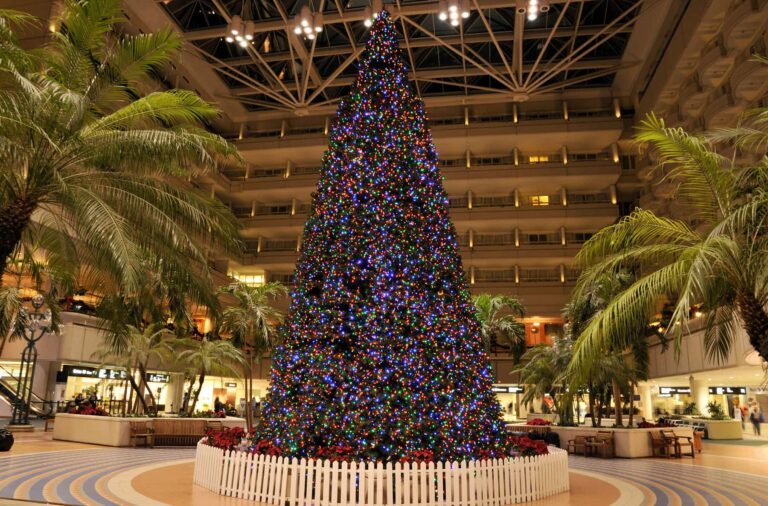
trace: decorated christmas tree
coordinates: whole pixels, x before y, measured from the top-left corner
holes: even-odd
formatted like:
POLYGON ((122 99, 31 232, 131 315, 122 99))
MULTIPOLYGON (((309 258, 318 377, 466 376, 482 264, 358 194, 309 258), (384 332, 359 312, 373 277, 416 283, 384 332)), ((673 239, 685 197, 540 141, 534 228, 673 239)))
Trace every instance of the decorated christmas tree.
POLYGON ((492 391, 492 376, 488 358, 484 353, 458 251, 455 230, 448 216, 448 202, 422 103, 409 84, 408 71, 398 48, 396 29, 385 10, 374 23, 352 92, 341 102, 326 151, 310 218, 306 223, 289 316, 286 342, 275 354, 270 391, 263 410, 262 435, 291 456, 308 457, 342 453, 353 458, 394 461, 427 455, 437 460, 502 456, 506 451, 499 405, 492 391))

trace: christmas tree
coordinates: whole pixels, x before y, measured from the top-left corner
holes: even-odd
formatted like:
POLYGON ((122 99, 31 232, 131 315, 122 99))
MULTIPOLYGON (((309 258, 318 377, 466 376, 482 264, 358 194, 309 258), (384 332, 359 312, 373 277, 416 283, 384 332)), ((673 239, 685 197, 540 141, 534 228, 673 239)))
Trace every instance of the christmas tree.
POLYGON ((498 402, 492 391, 492 374, 481 341, 459 255, 455 230, 448 216, 448 204, 422 102, 412 90, 391 19, 384 10, 373 25, 350 95, 342 100, 331 133, 310 217, 306 224, 288 319, 286 343, 275 353, 270 390, 263 411, 262 434, 290 455, 301 457, 327 455, 329 447, 356 458, 372 460, 396 460, 427 454, 441 460, 500 456, 504 451, 504 431, 498 402))

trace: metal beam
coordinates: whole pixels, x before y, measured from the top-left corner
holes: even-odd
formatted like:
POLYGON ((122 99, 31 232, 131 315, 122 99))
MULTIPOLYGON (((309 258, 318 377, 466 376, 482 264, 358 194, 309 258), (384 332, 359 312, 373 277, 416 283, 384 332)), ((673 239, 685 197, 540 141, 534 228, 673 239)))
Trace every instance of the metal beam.
MULTIPOLYGON (((351 54, 350 46, 346 45, 316 48, 315 57, 341 56, 351 54)), ((464 44, 480 44, 493 42, 491 36, 487 33, 478 33, 474 34, 465 34, 463 40, 464 44)), ((290 53, 285 51, 277 52, 273 51, 267 54, 262 54, 263 59, 268 62, 276 62, 289 61, 293 58, 290 53)), ((551 30, 526 30, 523 35, 523 40, 543 40, 549 38, 551 30)), ((435 43, 433 39, 428 37, 413 38, 409 36, 409 43, 412 49, 433 47, 435 43)), ((227 65, 236 66, 247 65, 253 63, 249 57, 237 57, 223 60, 227 65)), ((505 32, 494 32, 493 36, 499 43, 510 42, 515 38, 512 31, 505 32)), ((557 32, 553 38, 570 38, 576 34, 573 28, 561 28, 557 32)), ((462 41, 460 36, 440 36, 448 45, 459 45, 462 41)), ((578 35, 594 35, 600 31, 601 27, 589 27, 578 30, 578 35)), ((624 27, 619 33, 631 33, 631 27, 624 27)), ((400 42, 405 42, 404 38, 399 38, 400 42)), ((221 64, 213 64, 214 68, 221 64)))
MULTIPOLYGON (((473 77, 487 75, 487 72, 475 67, 468 67, 465 72, 462 67, 451 67, 447 68, 427 69, 418 69, 418 79, 436 79, 468 76, 473 77)), ((568 68, 575 70, 596 70, 616 67, 621 61, 620 57, 612 59, 606 59, 582 61, 576 62, 568 68)), ((356 76, 344 76, 335 78, 333 82, 324 87, 328 88, 348 86, 353 82, 356 76)), ((231 88, 232 96, 246 96, 260 93, 259 91, 244 87, 231 88)), ((540 64, 538 68, 545 71, 555 66, 555 62, 554 63, 540 64)), ((504 72, 506 68, 503 65, 490 66, 497 72, 504 72)), ((524 65, 524 71, 529 71, 533 65, 524 65)), ((408 77, 412 80, 414 76, 411 70, 408 77)), ((345 67, 352 63, 348 61, 341 65, 345 67)), ((350 55, 353 61, 358 55, 350 55)), ((286 85, 293 86, 292 82, 288 81, 286 85)), ((341 66, 334 70, 339 73, 341 66)))
MULTIPOLYGON (((399 8, 392 4, 387 4, 387 8, 393 16, 414 16, 439 13, 439 2, 432 1, 403 5, 399 8)), ((362 21, 366 18, 364 9, 348 9, 342 17, 338 12, 330 12, 324 13, 324 24, 333 24, 347 22, 362 21)), ((226 26, 215 27, 187 32, 187 39, 192 41, 210 39, 225 36, 226 26)), ((261 33, 271 31, 292 30, 290 23, 278 18, 269 20, 262 20, 256 23, 255 33, 261 33)), ((514 0, 478 0, 479 7, 483 9, 514 8, 518 3, 514 0)), ((549 0, 549 4, 566 2, 568 0, 549 0)), ((582 2, 587 2, 595 0, 575 0, 582 2)))

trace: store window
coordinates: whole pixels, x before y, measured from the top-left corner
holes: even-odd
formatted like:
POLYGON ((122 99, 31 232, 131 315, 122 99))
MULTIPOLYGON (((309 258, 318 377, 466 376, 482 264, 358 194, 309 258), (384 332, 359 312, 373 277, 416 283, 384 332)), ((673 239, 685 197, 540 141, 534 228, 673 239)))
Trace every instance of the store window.
POLYGON ((530 196, 529 201, 530 205, 535 206, 548 206, 549 204, 549 196, 547 195, 539 195, 537 196, 530 196))

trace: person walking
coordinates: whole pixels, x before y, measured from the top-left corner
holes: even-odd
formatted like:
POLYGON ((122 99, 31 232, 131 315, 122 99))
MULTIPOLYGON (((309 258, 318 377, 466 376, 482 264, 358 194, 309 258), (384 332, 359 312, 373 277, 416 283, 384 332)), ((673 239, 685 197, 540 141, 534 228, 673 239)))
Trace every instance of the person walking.
POLYGON ((739 404, 738 398, 734 398, 733 405, 732 403, 733 409, 733 419, 741 423, 742 433, 745 428, 745 423, 741 408, 739 404))
POLYGON ((753 425, 753 434, 760 436, 761 434, 761 428, 760 426, 762 418, 762 414, 760 406, 755 400, 750 407, 750 420, 753 425))

